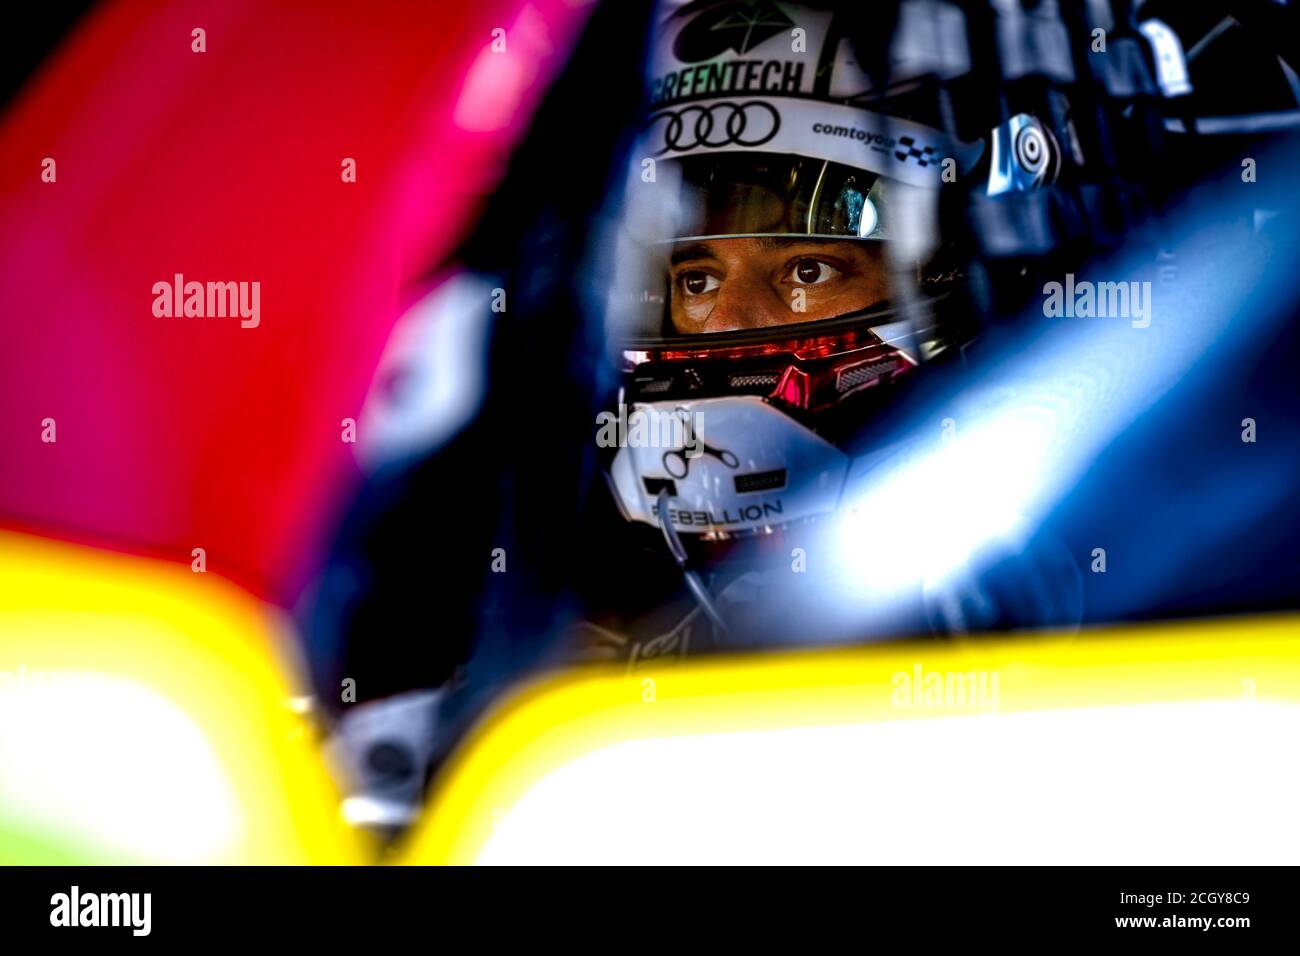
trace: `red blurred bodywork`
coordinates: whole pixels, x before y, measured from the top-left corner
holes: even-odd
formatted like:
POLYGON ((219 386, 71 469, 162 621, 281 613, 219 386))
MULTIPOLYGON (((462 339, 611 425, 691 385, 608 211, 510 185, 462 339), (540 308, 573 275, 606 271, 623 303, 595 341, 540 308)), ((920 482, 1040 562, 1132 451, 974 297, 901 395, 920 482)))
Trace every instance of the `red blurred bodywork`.
POLYGON ((318 558, 342 497, 358 478, 350 446, 341 440, 343 418, 356 418, 384 343, 414 284, 455 247, 581 25, 586 7, 562 0, 329 4, 224 0, 220 3, 130 2, 108 4, 87 17, 18 95, 0 128, 0 521, 10 527, 189 562, 192 547, 206 548, 208 566, 264 596, 289 602, 318 558), (227 318, 155 318, 151 287, 177 273, 197 281, 260 281, 262 323, 254 330, 227 318), (41 182, 44 158, 56 160, 57 183, 41 182), (341 181, 346 156, 357 162, 357 183, 341 181), (206 53, 192 52, 191 31, 206 30, 206 53), (505 29, 506 53, 490 51, 496 28, 505 29), (41 441, 46 418, 55 419, 57 443, 41 441))

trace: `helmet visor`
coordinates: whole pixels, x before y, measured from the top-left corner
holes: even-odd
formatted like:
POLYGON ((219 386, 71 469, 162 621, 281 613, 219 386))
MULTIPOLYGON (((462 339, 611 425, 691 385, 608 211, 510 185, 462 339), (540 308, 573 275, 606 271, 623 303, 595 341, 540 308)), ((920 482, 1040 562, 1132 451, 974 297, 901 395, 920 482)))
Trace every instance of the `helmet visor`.
POLYGON ((672 228, 673 238, 727 236, 788 235, 886 239, 881 210, 889 194, 882 176, 838 163, 796 156, 727 153, 683 158, 680 163, 680 193, 676 201, 679 218, 672 228))
POLYGON ((632 299, 638 300, 639 316, 625 324, 615 338, 645 338, 752 332, 767 338, 781 327, 820 322, 870 310, 895 297, 899 283, 915 278, 899 274, 898 256, 888 254, 900 207, 931 190, 902 183, 876 173, 823 159, 752 152, 689 156, 657 163, 652 176, 635 175, 626 192, 624 262, 639 261, 632 299))

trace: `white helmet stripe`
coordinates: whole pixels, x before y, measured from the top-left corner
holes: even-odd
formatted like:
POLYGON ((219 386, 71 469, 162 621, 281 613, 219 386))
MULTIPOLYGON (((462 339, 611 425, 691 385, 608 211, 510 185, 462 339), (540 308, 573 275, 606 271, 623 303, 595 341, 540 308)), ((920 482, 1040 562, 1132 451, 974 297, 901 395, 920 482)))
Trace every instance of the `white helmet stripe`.
POLYGON ((644 155, 665 159, 720 152, 750 151, 803 156, 859 168, 914 185, 935 187, 941 183, 945 159, 954 158, 958 170, 967 170, 979 156, 983 143, 954 143, 939 131, 918 123, 823 100, 788 97, 752 98, 699 99, 659 108, 651 114, 644 142, 644 155))

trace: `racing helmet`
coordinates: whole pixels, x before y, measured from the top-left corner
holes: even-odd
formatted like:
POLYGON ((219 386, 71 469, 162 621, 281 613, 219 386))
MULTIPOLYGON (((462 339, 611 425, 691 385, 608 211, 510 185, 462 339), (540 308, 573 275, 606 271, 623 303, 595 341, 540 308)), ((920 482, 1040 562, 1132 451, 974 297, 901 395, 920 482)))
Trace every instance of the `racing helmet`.
MULTIPOLYGON (((862 13, 850 16, 834 5, 756 0, 695 0, 666 4, 650 60, 648 112, 626 185, 615 245, 617 281, 607 309, 619 378, 617 409, 603 413, 596 443, 611 450, 607 474, 624 517, 662 529, 676 550, 773 532, 835 511, 853 458, 844 445, 868 418, 882 410, 921 364, 958 352, 968 331, 943 319, 942 300, 953 279, 938 229, 938 190, 989 159, 983 140, 961 142, 945 134, 917 75, 934 67, 895 56, 885 77, 858 64, 862 13)), ((1004 175, 1015 189, 1049 178, 1054 148, 1043 129, 1026 119, 1003 148, 1004 175)))

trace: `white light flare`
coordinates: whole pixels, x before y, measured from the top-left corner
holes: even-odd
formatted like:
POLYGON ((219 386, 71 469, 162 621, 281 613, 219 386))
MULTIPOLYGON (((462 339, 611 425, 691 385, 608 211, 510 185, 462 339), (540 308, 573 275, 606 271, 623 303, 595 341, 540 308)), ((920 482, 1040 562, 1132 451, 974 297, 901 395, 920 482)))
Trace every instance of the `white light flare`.
POLYGON ((502 814, 476 861, 481 864, 668 865, 966 865, 970 864, 1169 865, 1281 864, 1300 855, 1300 831, 1293 808, 1300 797, 1300 768, 1287 755, 1300 728, 1300 706, 1224 700, 977 715, 632 740, 599 750, 552 770, 502 814), (1250 814, 1224 814, 1249 798, 1250 814))
POLYGON ((183 864, 225 862, 239 845, 245 828, 239 801, 220 758, 200 727, 175 703, 142 684, 108 675, 67 675, 55 673, 31 687, 0 686, 0 815, 9 821, 20 820, 33 831, 55 834, 75 845, 92 847, 105 854, 151 864, 183 864))

